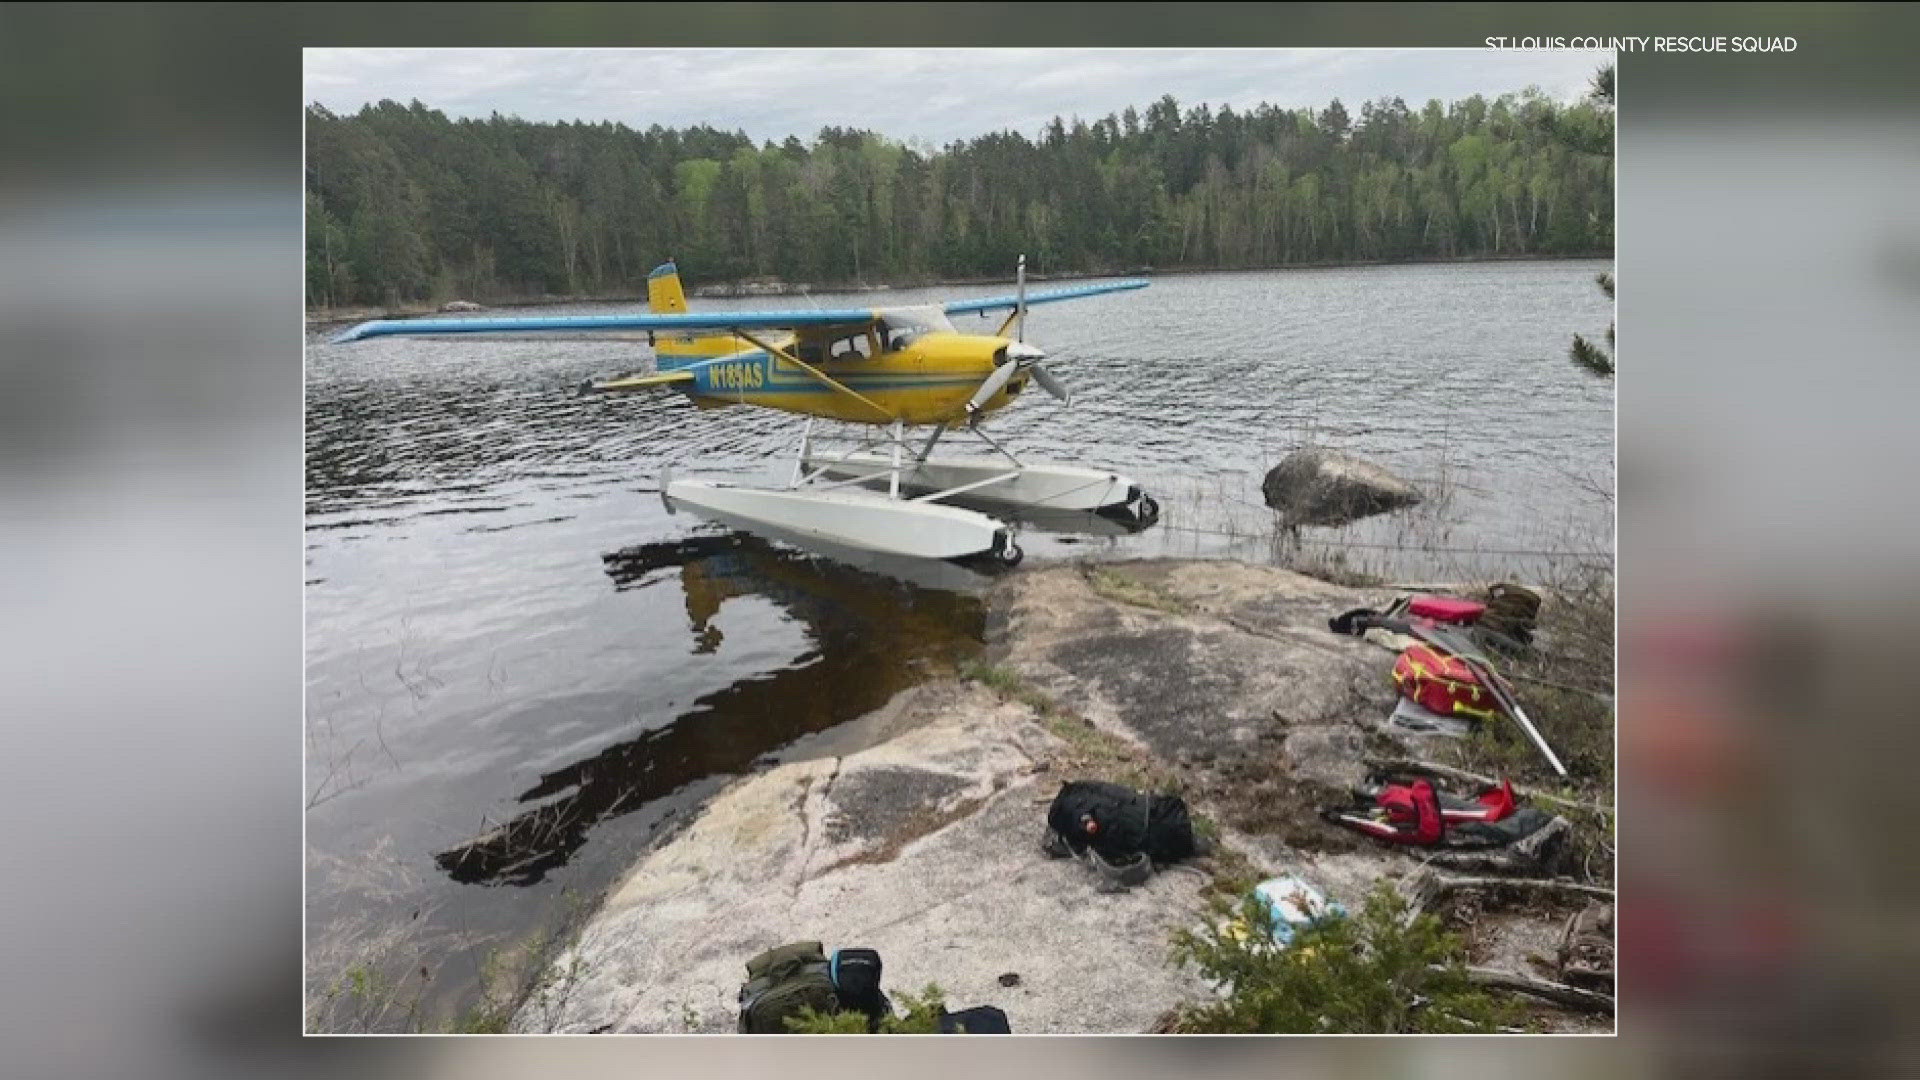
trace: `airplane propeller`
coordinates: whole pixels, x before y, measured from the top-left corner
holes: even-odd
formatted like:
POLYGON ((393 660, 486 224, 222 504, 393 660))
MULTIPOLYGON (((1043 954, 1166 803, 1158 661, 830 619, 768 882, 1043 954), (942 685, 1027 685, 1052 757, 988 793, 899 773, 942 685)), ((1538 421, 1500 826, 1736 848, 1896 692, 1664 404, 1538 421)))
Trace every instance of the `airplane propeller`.
POLYGON ((1048 393, 1065 404, 1071 404, 1071 392, 1045 368, 1036 363, 1032 366, 1031 371, 1035 382, 1039 385, 1048 393))
POLYGON ((1046 355, 1043 351, 1024 342, 1025 321, 1027 312, 1026 293, 1026 261, 1023 253, 1017 261, 1017 298, 1013 321, 1016 333, 1015 342, 1005 350, 1005 357, 983 382, 968 402, 966 408, 970 417, 976 415, 986 402, 1002 391, 1016 373, 1027 370, 1041 388, 1064 404, 1071 404, 1071 392, 1040 364, 1046 355))
POLYGON ((1015 314, 1016 322, 1016 341, 1024 344, 1024 331, 1027 312, 1026 297, 1026 261, 1023 253, 1017 259, 1017 289, 1015 314))
POLYGON ((990 373, 967 403, 966 410, 970 417, 976 415, 986 402, 999 393, 1018 370, 1018 361, 1002 362, 990 373))

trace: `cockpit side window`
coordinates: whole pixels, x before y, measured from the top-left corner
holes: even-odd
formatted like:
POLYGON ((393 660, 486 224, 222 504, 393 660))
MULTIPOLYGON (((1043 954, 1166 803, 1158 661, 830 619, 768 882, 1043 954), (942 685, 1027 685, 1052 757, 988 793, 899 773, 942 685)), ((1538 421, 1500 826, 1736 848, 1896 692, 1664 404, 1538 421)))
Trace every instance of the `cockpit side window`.
POLYGON ((857 333, 836 339, 831 343, 828 355, 831 360, 866 359, 870 357, 871 351, 867 331, 863 330, 857 333))

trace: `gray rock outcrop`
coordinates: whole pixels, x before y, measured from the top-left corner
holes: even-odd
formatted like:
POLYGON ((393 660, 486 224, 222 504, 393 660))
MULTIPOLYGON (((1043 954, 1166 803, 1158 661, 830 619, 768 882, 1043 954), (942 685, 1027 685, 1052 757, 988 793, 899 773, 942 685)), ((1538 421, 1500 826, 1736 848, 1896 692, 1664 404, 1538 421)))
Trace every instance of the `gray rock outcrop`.
POLYGON ((1290 523, 1312 525, 1341 525, 1364 517, 1420 503, 1422 496, 1414 487, 1377 465, 1338 451, 1311 448, 1295 451, 1268 472, 1261 488, 1267 505, 1280 512, 1290 523))
POLYGON ((1352 910, 1376 883, 1406 875, 1409 855, 1325 824, 1318 808, 1345 800, 1368 755, 1404 753, 1406 744, 1383 724, 1393 700, 1389 649, 1326 631, 1327 617, 1382 597, 1265 566, 1151 561, 1024 570, 997 583, 989 600, 998 624, 979 679, 935 681, 907 690, 885 708, 825 734, 799 759, 738 780, 630 870, 516 1013, 514 1030, 572 1032, 732 1032, 746 959, 770 946, 800 939, 880 950, 888 990, 913 992, 937 983, 950 1006, 998 1005, 1020 1033, 1111 1033, 1151 1031, 1175 1009, 1216 993, 1193 970, 1168 963, 1172 932, 1210 919, 1209 894, 1222 870, 1299 874, 1352 910), (1038 844, 1049 800, 1070 779, 1103 779, 1178 790, 1219 839, 1217 854, 1171 866, 1126 891, 1108 892, 1080 860, 1046 858, 1038 844))
POLYGON ((952 1007, 994 1003, 1009 1012, 1020 1032, 1142 1031, 1172 1004, 1207 992, 1196 976, 1166 964, 1168 936, 1202 912, 1198 872, 1167 872, 1119 895, 1097 894, 1091 871, 1074 859, 1046 859, 1038 844, 1046 806, 1060 780, 1034 765, 1057 743, 1027 706, 1001 700, 984 686, 943 682, 906 691, 904 706, 921 724, 882 744, 846 756, 790 763, 744 780, 721 794, 684 832, 643 859, 617 887, 515 1019, 516 1030, 570 1032, 731 1032, 746 960, 764 948, 798 939, 880 950, 888 989, 914 991, 938 983, 952 1007), (1016 988, 1000 983, 1007 972, 1019 973, 1016 988))

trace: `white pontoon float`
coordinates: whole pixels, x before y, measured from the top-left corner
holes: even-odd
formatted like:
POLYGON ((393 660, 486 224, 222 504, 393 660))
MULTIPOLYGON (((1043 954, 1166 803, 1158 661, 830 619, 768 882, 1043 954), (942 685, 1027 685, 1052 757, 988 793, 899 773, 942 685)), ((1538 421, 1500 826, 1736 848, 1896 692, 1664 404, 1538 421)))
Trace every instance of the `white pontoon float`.
POLYGON ((820 433, 811 419, 804 429, 791 480, 785 488, 756 487, 705 480, 662 478, 662 498, 671 512, 682 507, 733 521, 759 522, 796 535, 892 554, 939 559, 993 558, 1012 566, 1022 558, 1012 524, 985 510, 952 504, 952 500, 990 504, 1017 518, 1021 510, 1091 512, 1143 527, 1157 518, 1158 506, 1128 477, 1109 471, 1021 460, 975 427, 939 427, 918 447, 907 443, 903 425, 890 425, 877 434, 848 439, 820 433), (933 448, 948 430, 978 438, 994 450, 995 456, 932 457, 933 448))

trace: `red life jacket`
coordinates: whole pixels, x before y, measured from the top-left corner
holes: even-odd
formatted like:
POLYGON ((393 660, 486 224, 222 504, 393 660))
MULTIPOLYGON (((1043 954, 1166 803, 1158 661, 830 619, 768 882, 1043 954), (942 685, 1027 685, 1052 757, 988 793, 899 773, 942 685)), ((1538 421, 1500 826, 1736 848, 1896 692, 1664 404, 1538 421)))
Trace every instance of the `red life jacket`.
POLYGON ((1376 803, 1386 813, 1386 822, 1391 828, 1380 831, 1371 830, 1374 834, 1396 842, 1420 845, 1431 845, 1439 842, 1444 832, 1444 824, 1437 796, 1428 780, 1420 779, 1409 785, 1392 785, 1382 790, 1376 798, 1376 803))
MULTIPOLYGON (((1489 827, 1513 831, 1506 826, 1493 826, 1497 822, 1522 820, 1511 785, 1507 780, 1469 800, 1440 795, 1426 778, 1402 784, 1387 784, 1360 794, 1363 801, 1351 806, 1322 809, 1324 819, 1392 843, 1426 846, 1476 846, 1462 841, 1471 839, 1486 847, 1489 827)), ((1540 827, 1537 823, 1509 837, 1518 838, 1540 827)), ((1547 818, 1536 810, 1528 810, 1523 813, 1535 815, 1543 825, 1547 818)))
POLYGON ((1470 803, 1463 805, 1456 799, 1453 806, 1442 801, 1441 811, 1443 820, 1450 823, 1463 821, 1498 822, 1512 815, 1518 806, 1509 780, 1503 779, 1500 786, 1483 791, 1470 803))

